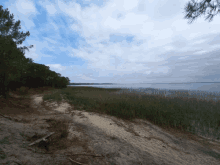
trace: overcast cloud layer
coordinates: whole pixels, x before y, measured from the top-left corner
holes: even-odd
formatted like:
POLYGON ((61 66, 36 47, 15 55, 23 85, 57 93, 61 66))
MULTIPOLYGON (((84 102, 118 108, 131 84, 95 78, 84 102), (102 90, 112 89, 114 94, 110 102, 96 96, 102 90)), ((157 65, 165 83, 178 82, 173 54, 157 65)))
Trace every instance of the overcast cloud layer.
POLYGON ((21 29, 23 32, 30 31, 30 37, 27 37, 22 46, 34 45, 30 52, 26 51, 26 57, 32 58, 34 62, 46 65, 63 76, 70 78, 71 82, 92 83, 164 83, 197 82, 220 82, 220 19, 219 15, 215 16, 212 22, 205 21, 205 17, 201 16, 193 24, 187 24, 188 20, 184 19, 184 7, 189 0, 108 0, 104 1, 94 0, 10 0, 10 1, 1 0, 0 4, 14 14, 16 20, 21 20, 21 29))

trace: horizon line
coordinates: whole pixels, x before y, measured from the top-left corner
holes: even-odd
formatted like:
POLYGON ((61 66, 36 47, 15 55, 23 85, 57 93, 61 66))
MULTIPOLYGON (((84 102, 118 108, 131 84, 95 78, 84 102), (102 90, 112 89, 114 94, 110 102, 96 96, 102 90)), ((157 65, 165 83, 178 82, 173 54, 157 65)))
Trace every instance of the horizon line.
POLYGON ((77 83, 73 82, 75 83, 68 83, 71 84, 178 84, 193 83, 220 83, 220 82, 190 82, 176 83, 77 83))

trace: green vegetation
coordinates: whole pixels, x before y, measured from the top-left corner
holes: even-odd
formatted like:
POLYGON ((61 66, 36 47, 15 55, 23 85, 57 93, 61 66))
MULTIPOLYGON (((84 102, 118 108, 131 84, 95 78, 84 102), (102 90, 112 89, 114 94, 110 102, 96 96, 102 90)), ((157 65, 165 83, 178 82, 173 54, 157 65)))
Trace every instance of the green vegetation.
MULTIPOLYGON (((219 3, 217 0, 217 4, 211 3, 210 4, 211 0, 208 0, 202 1, 198 3, 193 0, 194 1, 189 1, 186 5, 184 9, 185 14, 184 19, 189 19, 189 24, 193 23, 199 16, 207 14, 207 16, 205 20, 208 20, 208 18, 210 23, 212 21, 214 16, 215 16, 220 12, 215 13, 217 7, 218 9, 219 7, 219 3), (207 8, 211 9, 206 13, 207 8)), ((219 9, 218 10, 219 12, 219 9)))
POLYGON ((81 108, 87 111, 92 111, 96 112, 103 113, 121 118, 128 120, 132 120, 136 118, 144 119, 150 121, 155 124, 162 127, 167 128, 173 128, 177 129, 181 131, 187 131, 196 134, 212 138, 213 139, 220 139, 220 101, 215 101, 211 100, 208 96, 202 100, 202 97, 197 95, 182 94, 179 92, 175 92, 175 95, 171 95, 170 97, 166 97, 161 95, 153 94, 149 95, 149 94, 128 93, 117 94, 116 92, 122 89, 111 89, 88 87, 68 87, 64 89, 61 89, 57 92, 51 95, 46 95, 42 98, 45 100, 49 98, 55 100, 60 101, 58 95, 63 95, 65 100, 66 100, 71 104, 73 104, 76 109, 80 110, 81 108))
POLYGON ((5 159, 7 157, 4 151, 0 148, 0 160, 3 159, 5 159))
POLYGON ((4 137, 4 138, 0 140, 0 144, 10 144, 8 138, 9 137, 4 137))
POLYGON ((112 85, 116 83, 114 83, 69 83, 69 85, 112 85))
POLYGON ((53 94, 44 95, 44 101, 48 101, 55 100, 58 102, 61 102, 62 100, 62 96, 61 98, 60 92, 54 91, 53 94))
MULTIPOLYGON (((50 70, 48 66, 41 64, 34 63, 32 59, 25 57, 25 50, 29 50, 27 46, 21 47, 17 47, 30 35, 29 31, 25 33, 19 31, 20 27, 20 20, 15 22, 14 15, 9 13, 8 9, 3 9, 3 5, 0 5, 0 25, 1 23, 0 30, 0 97, 3 95, 5 99, 9 98, 9 90, 15 91, 20 88, 21 95, 26 93, 25 87, 32 88, 37 88, 46 86, 50 87, 61 88, 66 88, 70 81, 68 77, 62 77, 61 74, 55 72, 50 70), (36 81, 38 83, 32 83, 36 81)), ((33 48, 32 44, 29 48, 33 48)))

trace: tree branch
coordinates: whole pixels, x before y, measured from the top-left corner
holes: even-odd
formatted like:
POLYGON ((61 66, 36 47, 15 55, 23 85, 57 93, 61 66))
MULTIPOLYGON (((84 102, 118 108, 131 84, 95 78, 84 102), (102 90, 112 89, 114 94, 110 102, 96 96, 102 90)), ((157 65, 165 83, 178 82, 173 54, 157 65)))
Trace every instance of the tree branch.
POLYGON ((45 141, 46 139, 47 138, 53 134, 55 133, 53 132, 50 133, 42 138, 37 140, 30 144, 28 145, 31 146, 38 143, 42 141, 45 141))

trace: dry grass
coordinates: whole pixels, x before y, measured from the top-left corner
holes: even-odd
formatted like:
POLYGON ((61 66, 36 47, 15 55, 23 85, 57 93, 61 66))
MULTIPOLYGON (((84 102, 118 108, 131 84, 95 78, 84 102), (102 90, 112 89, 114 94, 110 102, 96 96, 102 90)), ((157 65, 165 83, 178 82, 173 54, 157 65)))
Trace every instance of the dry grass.
MULTIPOLYGON (((197 133, 196 131, 203 129, 203 132, 208 135, 213 135, 216 139, 220 137, 219 127, 220 123, 220 119, 219 102, 213 102, 211 101, 191 98, 191 99, 176 96, 175 98, 167 97, 168 98, 154 95, 139 95, 135 93, 126 93, 118 94, 114 93, 122 89, 108 89, 84 87, 69 87, 66 89, 57 89, 45 87, 44 88, 34 89, 29 89, 26 93, 24 92, 21 98, 12 97, 7 100, 0 98, 0 107, 1 105, 0 113, 10 116, 23 123, 29 123, 31 120, 31 116, 43 115, 37 111, 37 109, 30 106, 32 100, 29 96, 36 94, 44 95, 42 100, 61 101, 62 97, 74 106, 74 109, 84 109, 84 110, 97 112, 115 116, 127 120, 132 120, 135 118, 139 118, 148 120, 159 126, 175 131, 180 131, 185 132, 185 131, 197 133), (17 119, 17 117, 22 115, 24 117, 17 119)), ((49 126, 48 130, 51 132, 55 132, 55 134, 48 138, 48 142, 45 144, 39 144, 38 148, 45 153, 53 154, 66 149, 70 146, 81 146, 86 150, 88 150, 87 145, 88 147, 87 141, 83 141, 77 138, 70 140, 68 138, 70 121, 64 118, 56 116, 57 117, 51 117, 46 119, 46 122, 49 126)), ((30 142, 32 142, 46 135, 36 133, 34 136, 26 137, 30 142)), ((19 90, 12 93, 19 95, 19 90)), ((114 137, 109 137, 113 140, 117 138, 114 137)), ((24 87, 22 91, 26 91, 24 87)))
POLYGON ((60 97, 61 93, 69 103, 73 105, 76 109, 80 110, 80 108, 88 111, 92 111, 96 112, 103 113, 127 120, 131 121, 136 118, 144 119, 150 121, 156 125, 166 128, 173 128, 184 132, 186 131, 206 137, 219 140, 220 138, 220 111, 219 109, 220 101, 216 101, 216 102, 212 100, 213 96, 207 94, 203 96, 184 93, 176 92, 172 95, 170 97, 166 97, 161 95, 153 94, 150 95, 144 94, 141 95, 136 92, 130 92, 118 94, 116 92, 122 89, 117 89, 109 88, 111 89, 88 87, 68 87, 65 89, 61 89, 56 93, 52 95, 44 95, 43 100, 55 100, 59 101, 61 99, 60 97))
MULTIPOLYGON (((37 147, 43 150, 45 151, 43 152, 53 153, 59 150, 65 149, 68 148, 71 142, 71 141, 67 139, 67 138, 69 131, 69 123, 67 120, 63 119, 49 118, 51 119, 47 119, 46 122, 49 123, 50 127, 48 128, 50 132, 56 132, 46 140, 49 140, 46 142, 39 143, 38 142, 37 147)), ((45 136, 45 134, 37 134, 36 132, 36 134, 30 137, 26 137, 29 142, 31 143, 45 136)))
MULTIPOLYGON (((56 95, 59 89, 45 87, 37 89, 30 89, 25 93, 21 94, 19 90, 10 92, 11 97, 7 100, 0 98, 0 113, 8 119, 16 125, 16 121, 28 128, 33 130, 33 132, 29 133, 25 131, 21 131, 17 130, 19 137, 27 142, 23 145, 22 140, 18 143, 22 144, 20 149, 18 152, 25 149, 30 150, 31 155, 38 154, 36 155, 42 154, 43 159, 39 162, 44 165, 54 164, 61 165, 63 164, 67 165, 72 164, 68 157, 71 157, 72 160, 81 159, 77 160, 84 164, 88 164, 91 160, 91 156, 79 155, 74 155, 73 153, 69 153, 73 156, 66 156, 65 153, 73 148, 81 151, 81 149, 89 154, 93 152, 88 147, 88 137, 79 138, 74 136, 69 136, 69 129, 72 124, 72 118, 64 115, 55 113, 51 114, 50 111, 54 111, 48 107, 46 110, 44 106, 38 107, 33 107, 33 99, 29 96, 38 95, 42 96, 47 94, 50 95, 56 95), (41 142, 27 148, 26 144, 31 143, 47 135, 46 130, 50 132, 55 132, 53 135, 49 136, 45 142, 41 142), (51 157, 55 157, 52 160, 51 157), (45 160, 46 157, 49 160, 45 160)), ((24 157, 18 162, 14 162, 10 159, 8 163, 27 164, 34 164, 34 160, 29 160, 24 157)), ((7 161, 3 158, 9 159, 0 147, 0 159, 7 161)), ((77 126, 73 128, 79 132, 83 132, 84 127, 77 126)), ((3 139, 0 143, 7 143, 7 139, 3 139)), ((10 129, 14 129, 14 127, 10 127, 10 129)), ((11 151, 6 151, 10 154, 11 151)))

